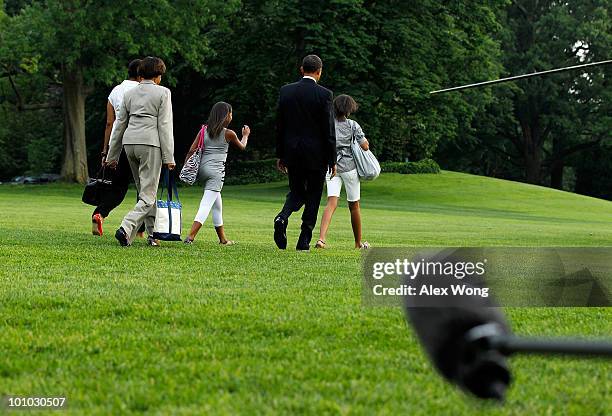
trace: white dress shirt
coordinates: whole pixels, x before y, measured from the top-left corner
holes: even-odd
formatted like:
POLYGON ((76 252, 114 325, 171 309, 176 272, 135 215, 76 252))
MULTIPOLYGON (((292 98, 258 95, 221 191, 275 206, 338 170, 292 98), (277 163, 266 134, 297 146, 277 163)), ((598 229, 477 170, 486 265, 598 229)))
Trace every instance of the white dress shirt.
MULTIPOLYGON (((114 87, 108 97, 108 101, 110 102, 114 109, 115 113, 115 119, 111 132, 111 139, 117 123, 118 113, 120 111, 124 96, 127 91, 133 88, 139 84, 137 81, 128 80, 124 80, 122 83, 114 87)), ((109 148, 110 146, 110 139, 109 141, 109 148)))

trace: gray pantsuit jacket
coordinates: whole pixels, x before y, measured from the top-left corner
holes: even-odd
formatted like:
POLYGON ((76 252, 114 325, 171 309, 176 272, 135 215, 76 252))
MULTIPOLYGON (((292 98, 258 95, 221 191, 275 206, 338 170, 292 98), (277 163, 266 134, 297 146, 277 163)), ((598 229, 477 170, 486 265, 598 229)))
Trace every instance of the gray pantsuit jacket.
POLYGON ((170 90, 149 80, 144 80, 137 86, 126 92, 123 101, 121 110, 117 112, 117 123, 110 141, 107 161, 119 160, 122 145, 135 144, 147 145, 161 148, 162 164, 174 163, 174 142, 171 95, 170 90))

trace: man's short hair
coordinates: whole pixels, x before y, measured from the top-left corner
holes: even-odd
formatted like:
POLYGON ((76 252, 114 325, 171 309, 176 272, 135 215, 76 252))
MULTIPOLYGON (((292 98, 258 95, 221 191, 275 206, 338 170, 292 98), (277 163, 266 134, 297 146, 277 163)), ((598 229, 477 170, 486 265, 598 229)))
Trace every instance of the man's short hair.
POLYGON ((309 55, 305 57, 304 58, 302 62, 302 67, 305 73, 315 73, 322 69, 322 60, 316 55, 309 55))
POLYGON ((166 70, 166 66, 162 59, 155 57, 149 57, 143 58, 138 68, 138 75, 145 79, 149 80, 161 75, 165 74, 166 70))
POLYGON ((134 59, 129 63, 128 68, 128 78, 132 79, 136 79, 138 76, 138 69, 141 62, 141 59, 134 59))

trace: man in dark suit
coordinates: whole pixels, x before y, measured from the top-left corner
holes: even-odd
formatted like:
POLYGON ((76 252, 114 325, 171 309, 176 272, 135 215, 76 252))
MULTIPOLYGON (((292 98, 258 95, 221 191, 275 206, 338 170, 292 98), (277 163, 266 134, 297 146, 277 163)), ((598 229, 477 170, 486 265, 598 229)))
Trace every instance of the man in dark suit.
POLYGON ((317 55, 308 55, 303 60, 301 70, 303 77, 300 81, 283 86, 280 91, 277 115, 277 168, 288 175, 290 189, 283 208, 274 221, 274 241, 280 249, 286 249, 287 243, 286 231, 289 215, 305 206, 302 218, 301 232, 296 246, 296 250, 309 250, 313 230, 315 226, 326 174, 328 170, 333 177, 336 172, 336 143, 332 104, 333 92, 317 84, 322 74, 322 61, 317 55))

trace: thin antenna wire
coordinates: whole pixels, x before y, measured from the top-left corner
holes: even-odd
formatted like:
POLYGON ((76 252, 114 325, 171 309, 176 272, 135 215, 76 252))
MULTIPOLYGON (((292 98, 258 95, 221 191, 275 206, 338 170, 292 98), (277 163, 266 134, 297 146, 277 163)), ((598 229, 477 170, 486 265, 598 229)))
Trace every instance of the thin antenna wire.
POLYGON ((612 64, 612 60, 603 61, 566 67, 520 75, 488 81, 464 85, 430 92, 430 94, 436 94, 473 88, 511 81, 537 76, 561 72, 608 64, 612 64))

